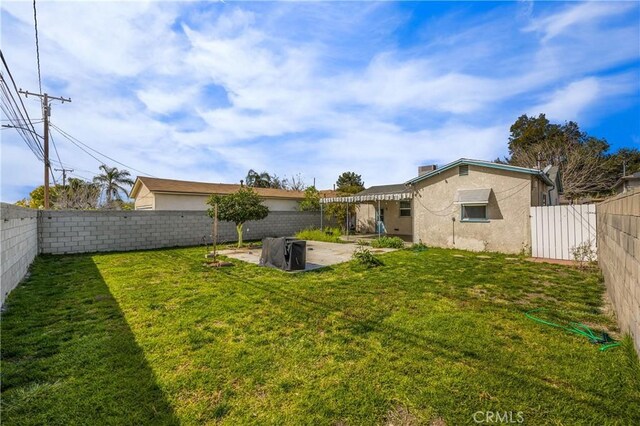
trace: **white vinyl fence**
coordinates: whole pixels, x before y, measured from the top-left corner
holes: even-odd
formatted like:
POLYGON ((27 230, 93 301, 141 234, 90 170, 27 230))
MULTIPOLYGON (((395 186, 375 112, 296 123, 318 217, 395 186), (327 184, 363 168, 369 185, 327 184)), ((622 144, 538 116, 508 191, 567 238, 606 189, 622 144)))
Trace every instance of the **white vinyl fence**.
POLYGON ((596 247, 596 205, 590 204, 588 205, 574 205, 531 207, 531 226, 532 256, 543 258, 573 260, 572 249, 585 242, 589 241, 595 253, 596 247))

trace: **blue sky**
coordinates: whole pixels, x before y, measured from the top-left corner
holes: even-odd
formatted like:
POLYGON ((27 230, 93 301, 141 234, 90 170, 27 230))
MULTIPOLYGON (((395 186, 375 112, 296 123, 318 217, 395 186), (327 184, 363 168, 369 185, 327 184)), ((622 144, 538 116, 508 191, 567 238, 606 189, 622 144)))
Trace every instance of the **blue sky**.
MULTIPOLYGON (((640 147, 640 2, 432 2, 370 3, 366 2, 282 3, 258 2, 44 2, 37 7, 44 89, 51 94, 72 97, 73 103, 53 106, 52 122, 96 149, 147 174, 166 178, 237 183, 251 167, 287 176, 300 174, 307 183, 330 189, 340 172, 351 170, 361 174, 366 185, 401 182, 414 176, 420 164, 441 164, 463 157, 492 160, 505 154, 509 128, 519 115, 545 113, 553 121, 575 120, 590 134, 607 139, 613 147, 640 147)), ((28 2, 2 2, 2 48, 19 86, 37 91, 32 5, 28 2)), ((41 165, 12 130, 2 130, 2 201, 14 202, 42 182, 41 165)), ((97 173, 99 163, 54 132, 61 161, 85 178, 97 173)), ((38 103, 28 100, 31 116, 40 116, 38 103)))

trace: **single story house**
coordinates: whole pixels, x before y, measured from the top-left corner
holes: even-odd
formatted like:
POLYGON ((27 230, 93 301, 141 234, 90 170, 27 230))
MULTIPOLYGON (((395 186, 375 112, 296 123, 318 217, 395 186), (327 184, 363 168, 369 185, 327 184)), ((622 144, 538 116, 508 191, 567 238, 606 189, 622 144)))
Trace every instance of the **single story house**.
POLYGON ((630 175, 623 176, 618 180, 614 186, 614 192, 617 194, 625 193, 631 191, 635 189, 640 188, 640 172, 637 172, 630 175))
POLYGON ((360 233, 376 232, 381 228, 389 235, 408 236, 410 241, 424 243, 431 246, 458 248, 477 251, 483 250, 516 253, 527 250, 531 247, 530 224, 530 206, 557 205, 561 189, 557 169, 549 168, 542 170, 519 167, 493 162, 462 158, 439 168, 435 166, 419 167, 418 176, 402 184, 371 187, 350 197, 328 198, 322 199, 321 203, 340 202, 358 203, 357 226, 360 233))
MULTIPOLYGON (((234 193, 241 188, 241 184, 210 183, 156 178, 142 176, 138 176, 130 193, 130 197, 135 199, 135 210, 206 210, 211 207, 206 202, 212 194, 222 195, 234 193)), ((254 188, 258 195, 264 199, 263 203, 272 211, 294 211, 298 209, 298 203, 304 199, 304 192, 270 188, 254 188)))

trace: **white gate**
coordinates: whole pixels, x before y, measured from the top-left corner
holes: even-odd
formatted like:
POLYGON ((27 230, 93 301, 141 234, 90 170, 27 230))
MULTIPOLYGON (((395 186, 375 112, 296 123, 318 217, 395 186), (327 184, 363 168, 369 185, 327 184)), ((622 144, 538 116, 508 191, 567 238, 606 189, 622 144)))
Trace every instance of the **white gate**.
POLYGON ((585 242, 590 242, 594 251, 596 250, 596 207, 593 203, 588 205, 573 205, 530 207, 531 227, 532 256, 543 258, 573 260, 572 249, 585 242))

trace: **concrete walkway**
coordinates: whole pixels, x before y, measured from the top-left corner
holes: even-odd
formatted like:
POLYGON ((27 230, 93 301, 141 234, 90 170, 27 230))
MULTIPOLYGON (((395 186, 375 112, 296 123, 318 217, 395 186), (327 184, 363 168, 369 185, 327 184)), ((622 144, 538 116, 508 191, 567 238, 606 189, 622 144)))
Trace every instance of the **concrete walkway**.
MULTIPOLYGON (((307 241, 307 246, 305 271, 312 270, 344 262, 351 260, 352 253, 358 245, 345 243, 346 244, 312 241, 307 241)), ((219 254, 232 258, 255 264, 259 264, 261 252, 261 247, 254 249, 230 249, 219 251, 219 254)), ((372 253, 383 253, 397 250, 385 248, 377 249, 368 247, 372 253)))

